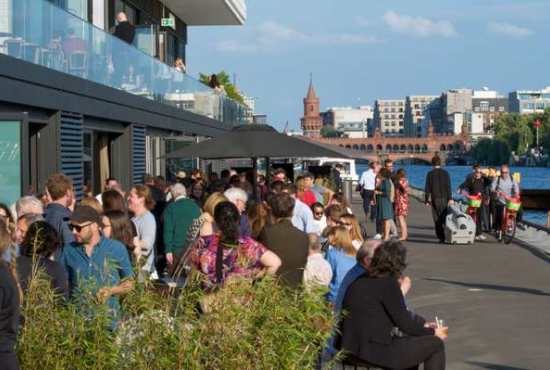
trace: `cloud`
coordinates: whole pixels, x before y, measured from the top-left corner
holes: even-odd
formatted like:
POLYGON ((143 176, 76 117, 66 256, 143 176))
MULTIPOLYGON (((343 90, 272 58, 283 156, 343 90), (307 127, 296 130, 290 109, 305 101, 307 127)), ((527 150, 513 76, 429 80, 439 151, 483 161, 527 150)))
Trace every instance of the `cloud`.
POLYGON ((528 28, 520 27, 509 23, 501 22, 500 23, 492 22, 487 25, 487 30, 491 33, 518 38, 524 38, 529 37, 534 35, 534 31, 528 28))
POLYGON ((397 33, 403 33, 423 37, 427 37, 433 35, 447 37, 453 37, 458 35, 451 22, 447 21, 435 21, 422 17, 413 17, 406 15, 400 15, 393 11, 389 11, 384 14, 383 18, 386 23, 391 29, 393 31, 397 33))
POLYGON ((222 52, 233 52, 254 53, 263 50, 270 50, 292 46, 299 44, 338 45, 363 44, 374 44, 383 42, 384 41, 364 34, 336 33, 306 33, 273 21, 266 21, 254 29, 241 41, 231 40, 225 40, 216 44, 216 50, 222 52))

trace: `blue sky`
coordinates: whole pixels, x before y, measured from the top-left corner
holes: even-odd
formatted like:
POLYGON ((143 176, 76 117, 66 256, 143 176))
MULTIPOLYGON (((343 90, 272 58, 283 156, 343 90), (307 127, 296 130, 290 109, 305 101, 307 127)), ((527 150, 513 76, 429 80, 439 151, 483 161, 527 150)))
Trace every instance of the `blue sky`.
POLYGON ((323 109, 335 106, 373 105, 376 98, 403 98, 411 93, 437 95, 446 89, 463 87, 477 89, 485 85, 504 94, 516 89, 534 89, 550 86, 550 0, 265 0, 247 0, 248 20, 243 27, 193 27, 189 29, 188 62, 190 74, 213 73, 223 69, 232 74, 237 73, 239 89, 257 98, 256 113, 267 113, 269 123, 280 130, 288 119, 291 129, 298 129, 303 108, 302 100, 307 91, 310 72, 314 74, 314 84, 323 109))

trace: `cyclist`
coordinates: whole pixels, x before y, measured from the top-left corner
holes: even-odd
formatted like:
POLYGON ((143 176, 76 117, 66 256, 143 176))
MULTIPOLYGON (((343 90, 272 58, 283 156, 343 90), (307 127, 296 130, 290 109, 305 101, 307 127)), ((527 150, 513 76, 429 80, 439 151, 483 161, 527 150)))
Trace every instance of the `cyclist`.
POLYGON ((501 193, 512 198, 516 198, 519 194, 519 186, 510 173, 509 166, 505 164, 502 164, 499 176, 493 179, 491 186, 491 192, 496 195, 495 208, 495 230, 498 232, 501 228, 504 215, 505 203, 505 199, 501 195, 501 193))
POLYGON ((457 193, 461 194, 465 191, 472 197, 479 196, 481 193, 482 201, 481 206, 476 209, 477 216, 476 219, 476 240, 485 240, 486 238, 482 233, 482 216, 485 209, 487 199, 488 199, 485 189, 490 183, 490 179, 483 175, 480 165, 476 164, 474 167, 473 177, 470 173, 464 182, 457 188, 457 193))

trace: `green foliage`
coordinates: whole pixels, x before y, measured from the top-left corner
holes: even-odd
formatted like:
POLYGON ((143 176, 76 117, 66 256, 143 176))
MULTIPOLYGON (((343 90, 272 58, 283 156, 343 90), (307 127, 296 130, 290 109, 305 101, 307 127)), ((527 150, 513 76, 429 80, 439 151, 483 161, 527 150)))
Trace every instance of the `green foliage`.
POLYGON ((542 114, 520 115, 517 113, 506 113, 498 116, 495 122, 495 136, 493 140, 487 139, 483 139, 479 141, 476 147, 472 149, 472 154, 479 163, 496 164, 506 163, 511 153, 514 152, 518 155, 524 154, 528 148, 532 148, 536 147, 536 132, 535 121, 540 120, 542 124, 539 128, 539 145, 550 151, 550 107, 542 114))
POLYGON ((322 127, 320 132, 322 137, 325 138, 337 138, 341 136, 341 133, 332 126, 328 125, 322 127))
POLYGON ((48 280, 41 275, 33 280, 23 302, 22 313, 25 318, 16 349, 22 369, 103 369, 309 369, 313 367, 330 334, 335 318, 321 295, 304 290, 290 291, 269 277, 252 284, 240 280, 220 290, 211 314, 199 315, 196 309, 204 294, 196 281, 190 281, 177 296, 170 291, 162 292, 148 284, 138 284, 135 290, 122 298, 123 312, 115 331, 108 330, 110 321, 104 306, 91 301, 86 306, 86 316, 71 304, 63 304, 54 296, 48 280))
MULTIPOLYGON (((228 97, 240 103, 245 105, 243 96, 236 90, 232 82, 230 76, 226 72, 222 70, 216 74, 218 80, 221 85, 223 85, 225 90, 228 97)), ((199 72, 199 80, 205 84, 209 84, 210 79, 210 75, 206 75, 199 72)))

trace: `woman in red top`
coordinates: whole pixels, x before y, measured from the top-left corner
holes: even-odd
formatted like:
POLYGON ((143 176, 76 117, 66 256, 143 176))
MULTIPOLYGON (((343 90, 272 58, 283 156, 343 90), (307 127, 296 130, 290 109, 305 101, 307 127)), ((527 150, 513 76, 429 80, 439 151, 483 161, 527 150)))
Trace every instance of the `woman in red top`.
POLYGON ((400 227, 401 231, 401 237, 398 239, 402 241, 407 240, 408 236, 406 217, 408 212, 409 206, 409 185, 404 169, 399 169, 397 172, 397 184, 395 188, 394 213, 396 217, 400 227))
POLYGON ((306 185, 305 178, 301 176, 296 179, 296 180, 295 184, 297 188, 297 194, 296 194, 298 199, 310 207, 315 203, 316 203, 316 199, 315 195, 312 191, 308 189, 306 185))

